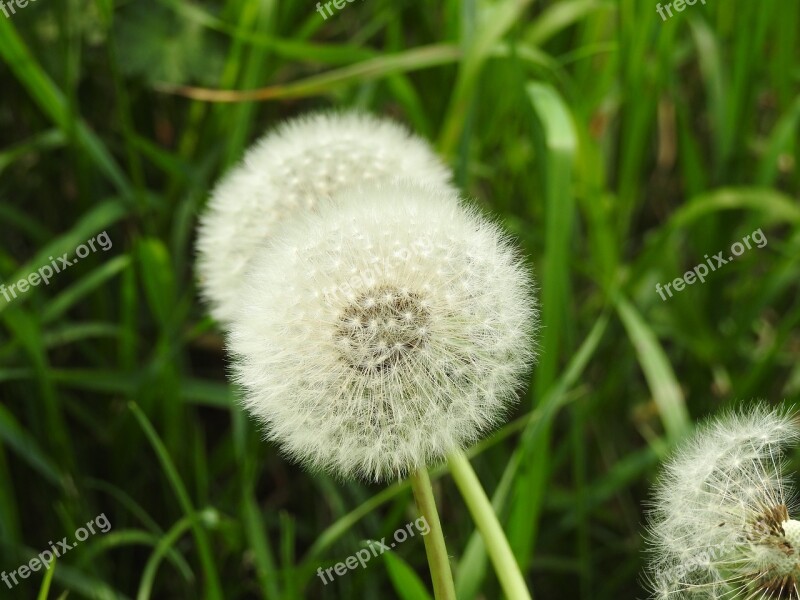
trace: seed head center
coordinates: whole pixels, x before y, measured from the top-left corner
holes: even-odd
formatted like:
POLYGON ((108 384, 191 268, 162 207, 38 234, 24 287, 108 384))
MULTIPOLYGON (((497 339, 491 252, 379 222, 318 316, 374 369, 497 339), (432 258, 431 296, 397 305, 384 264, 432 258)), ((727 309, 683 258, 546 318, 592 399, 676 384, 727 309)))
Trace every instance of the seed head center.
POLYGON ((367 372, 384 371, 393 368, 406 361, 413 352, 425 344, 428 336, 430 320, 430 311, 420 296, 407 290, 385 285, 373 287, 355 298, 341 313, 336 328, 335 340, 344 360, 354 368, 367 372))
POLYGON ((757 578, 757 588, 770 595, 765 597, 777 599, 798 600, 797 583, 800 576, 800 522, 789 518, 786 506, 782 504, 765 510, 763 515, 755 522, 754 532, 761 541, 772 547, 773 551, 770 568, 759 574, 757 578))

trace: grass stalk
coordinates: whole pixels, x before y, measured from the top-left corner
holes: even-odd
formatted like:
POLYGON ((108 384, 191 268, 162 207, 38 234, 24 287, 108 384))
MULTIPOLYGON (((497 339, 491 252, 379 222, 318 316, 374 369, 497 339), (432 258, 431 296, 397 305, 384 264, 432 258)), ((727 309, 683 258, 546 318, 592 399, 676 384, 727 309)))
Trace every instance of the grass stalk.
POLYGON ((454 452, 448 458, 451 473, 462 495, 476 525, 482 536, 501 586, 507 598, 517 600, 531 600, 531 595, 512 552, 510 546, 492 506, 466 456, 461 452, 454 452))
POLYGON ((455 589, 445 542, 429 476, 425 469, 421 469, 411 474, 410 479, 413 492, 420 515, 426 519, 430 529, 429 533, 423 537, 432 580, 435 600, 456 600, 455 589))

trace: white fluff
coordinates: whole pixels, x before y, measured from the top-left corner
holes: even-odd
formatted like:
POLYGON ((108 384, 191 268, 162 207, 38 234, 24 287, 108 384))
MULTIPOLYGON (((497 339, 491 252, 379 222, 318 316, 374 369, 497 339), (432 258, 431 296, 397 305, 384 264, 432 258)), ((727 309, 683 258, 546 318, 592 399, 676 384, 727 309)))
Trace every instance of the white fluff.
POLYGON ((800 574, 800 522, 790 518, 795 508, 790 491, 782 476, 782 458, 785 448, 798 440, 798 424, 793 414, 758 405, 742 413, 729 413, 699 429, 666 465, 664 474, 656 485, 654 505, 649 521, 651 558, 648 578, 653 598, 659 600, 710 599, 797 599, 800 574))
POLYGON ((377 481, 398 478, 471 443, 502 419, 516 399, 517 385, 534 357, 532 335, 537 315, 530 276, 506 235, 474 210, 462 206, 453 191, 397 182, 343 191, 313 214, 292 220, 255 261, 248 275, 242 310, 234 321, 230 338, 238 380, 246 390, 245 406, 288 455, 310 467, 345 477, 357 476, 377 481))
POLYGON ((213 191, 205 213, 201 216, 197 244, 198 259, 197 264, 201 294, 208 304, 212 315, 225 327, 233 317, 239 305, 243 277, 254 254, 288 217, 313 209, 318 202, 341 188, 373 181, 386 181, 394 177, 411 177, 423 184, 449 186, 450 174, 424 140, 412 135, 396 123, 361 113, 320 113, 286 122, 257 142, 247 153, 242 162, 225 176, 213 191))

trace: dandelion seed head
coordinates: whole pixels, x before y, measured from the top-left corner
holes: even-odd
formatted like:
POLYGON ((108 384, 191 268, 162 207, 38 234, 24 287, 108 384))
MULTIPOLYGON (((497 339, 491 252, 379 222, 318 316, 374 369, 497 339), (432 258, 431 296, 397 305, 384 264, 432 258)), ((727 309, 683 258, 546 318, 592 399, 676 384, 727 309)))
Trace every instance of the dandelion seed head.
POLYGON ((256 252, 288 219, 311 210, 342 188, 367 182, 381 182, 409 176, 424 185, 449 187, 450 177, 446 168, 424 140, 410 134, 401 126, 391 121, 359 113, 319 113, 289 121, 263 137, 247 152, 242 162, 230 171, 213 190, 207 207, 200 220, 197 244, 197 267, 201 293, 212 314, 223 326, 227 326, 238 310, 243 277, 256 252))
POLYGON ((799 599, 797 587, 800 580, 800 523, 790 517, 797 509, 791 488, 782 476, 785 449, 799 439, 800 430, 793 414, 759 405, 745 411, 729 413, 700 427, 676 452, 666 465, 654 491, 654 501, 649 516, 649 540, 650 548, 648 584, 653 598, 672 598, 678 600, 700 598, 759 598, 763 600, 799 599))
POLYGON ((469 445, 502 420, 515 401, 521 378, 534 358, 533 334, 537 315, 531 279, 514 246, 496 225, 460 203, 456 195, 444 189, 399 182, 342 190, 313 214, 291 221, 256 258, 247 276, 248 284, 239 316, 234 321, 230 338, 238 379, 245 389, 245 407, 263 423, 267 435, 299 462, 342 476, 387 481, 442 459, 449 452, 469 445))

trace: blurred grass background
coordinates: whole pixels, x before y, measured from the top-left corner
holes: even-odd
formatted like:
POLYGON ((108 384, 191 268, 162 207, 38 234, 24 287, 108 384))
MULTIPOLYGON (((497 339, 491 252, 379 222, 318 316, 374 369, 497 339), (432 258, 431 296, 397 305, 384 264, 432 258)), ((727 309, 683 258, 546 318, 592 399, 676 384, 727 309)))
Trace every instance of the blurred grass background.
MULTIPOLYGON (((513 420, 473 451, 473 463, 494 503, 537 600, 640 598, 641 522, 649 484, 664 453, 703 416, 754 398, 796 402, 800 388, 800 152, 800 3, 781 0, 706 0, 662 20, 651 0, 446 0, 440 3, 370 0, 348 4, 324 20, 311 2, 267 0, 187 1, 39 0, 0 20, 0 281, 8 285, 106 229, 114 248, 96 253, 9 304, 0 296, 0 570, 10 571, 102 512, 112 524, 111 533, 91 537, 58 562, 47 597, 167 599, 423 598, 428 576, 421 539, 413 538, 388 555, 325 586, 313 574, 358 551, 363 541, 390 535, 416 515, 408 486, 365 486, 308 474, 281 458, 237 407, 219 331, 197 300, 193 276, 193 229, 210 187, 258 136, 281 120, 320 107, 356 107, 397 118, 433 142, 454 168, 460 188, 517 235, 539 279, 542 308, 541 357, 513 420), (664 302, 654 290, 761 227, 768 242, 664 302), (260 90, 252 94, 216 94, 212 90, 260 90)), ((502 597, 468 514, 446 470, 440 468, 435 484, 461 599, 502 597)), ((0 598, 34 598, 43 584, 39 571, 0 598)))

